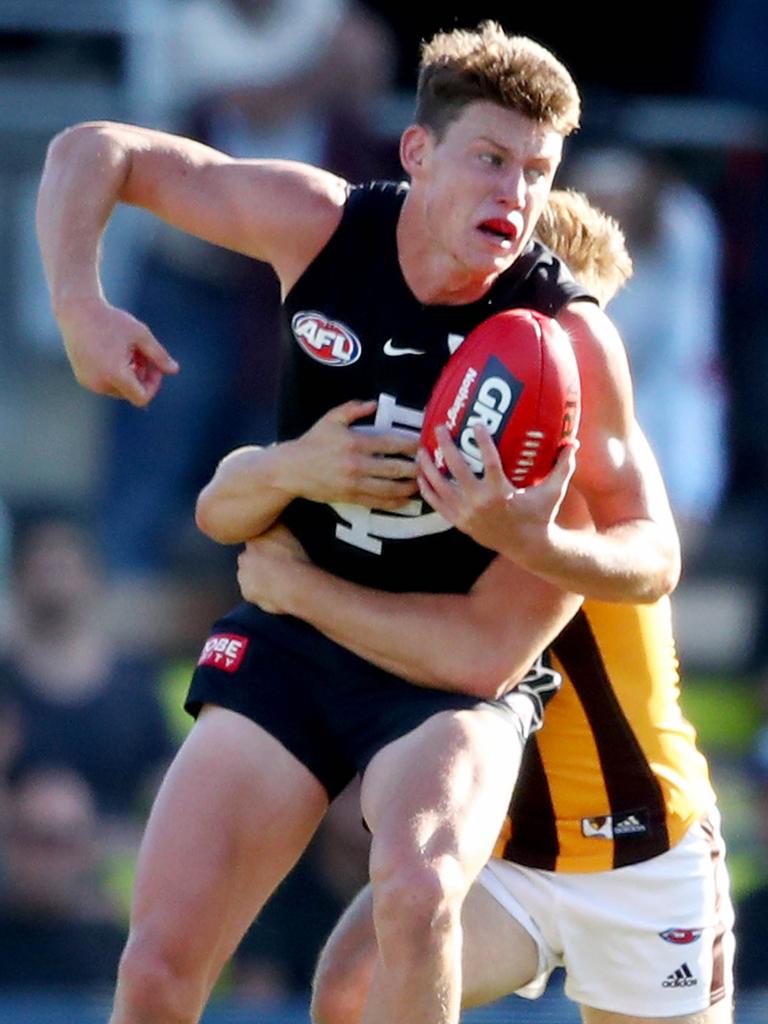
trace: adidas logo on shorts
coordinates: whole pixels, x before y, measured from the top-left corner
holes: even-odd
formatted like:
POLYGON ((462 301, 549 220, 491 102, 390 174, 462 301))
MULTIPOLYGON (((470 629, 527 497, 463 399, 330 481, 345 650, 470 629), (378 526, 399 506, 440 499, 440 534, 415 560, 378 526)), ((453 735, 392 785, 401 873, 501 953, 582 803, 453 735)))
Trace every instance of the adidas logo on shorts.
POLYGON ((662 983, 662 987, 669 988, 691 987, 697 985, 697 980, 693 975, 687 963, 683 963, 678 969, 670 974, 662 983))

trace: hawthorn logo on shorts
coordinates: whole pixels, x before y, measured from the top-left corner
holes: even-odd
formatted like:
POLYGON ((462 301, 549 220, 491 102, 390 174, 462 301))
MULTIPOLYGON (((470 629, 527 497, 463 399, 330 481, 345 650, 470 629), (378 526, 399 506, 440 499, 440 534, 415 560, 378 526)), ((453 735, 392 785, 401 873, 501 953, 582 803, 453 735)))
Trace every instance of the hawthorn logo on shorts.
POLYGON ((238 669, 242 661, 249 642, 249 638, 233 634, 223 633, 210 636, 205 643, 198 662, 198 666, 207 665, 232 673, 238 669))
POLYGON ((702 928, 670 928, 658 934, 660 938, 667 942, 678 945, 683 945, 692 943, 698 940, 703 932, 702 928))
POLYGON ((361 344, 356 335, 344 324, 326 318, 322 313, 311 311, 301 311, 294 315, 291 322, 292 331, 303 350, 313 359, 330 366, 347 366, 357 361, 361 353, 361 344))

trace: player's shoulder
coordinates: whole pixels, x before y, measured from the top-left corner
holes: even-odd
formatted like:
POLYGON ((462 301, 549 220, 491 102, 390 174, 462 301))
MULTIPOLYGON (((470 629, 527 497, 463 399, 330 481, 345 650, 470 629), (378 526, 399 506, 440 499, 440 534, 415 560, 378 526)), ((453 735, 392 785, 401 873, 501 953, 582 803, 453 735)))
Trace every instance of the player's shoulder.
MULTIPOLYGON (((329 213, 327 223, 330 230, 325 232, 326 241, 332 243, 327 250, 329 258, 342 262, 352 260, 356 267, 366 266, 368 260, 380 261, 384 253, 394 252, 396 226, 407 189, 393 182, 373 181, 362 184, 348 185, 343 196, 343 207, 338 209, 335 215, 329 213)), ((338 196, 333 194, 330 201, 338 201, 338 196)))
POLYGON ((558 322, 568 333, 580 364, 586 359, 590 363, 603 364, 607 367, 615 363, 624 368, 627 359, 625 347, 619 332, 612 320, 595 302, 577 299, 566 304, 559 312, 556 318, 558 322))
POLYGON ((369 226, 379 223, 386 225, 396 222, 408 191, 408 184, 404 182, 395 182, 383 180, 374 180, 350 187, 346 206, 345 219, 363 221, 369 226))
POLYGON ((255 215, 257 228, 255 234, 260 246, 250 249, 250 254, 271 264, 281 280, 284 291, 288 290, 333 236, 341 222, 351 187, 346 180, 321 168, 305 163, 283 160, 252 163, 254 174, 248 186, 250 193, 242 205, 244 221, 255 215))
POLYGON ((347 180, 329 171, 311 164, 287 160, 269 161, 276 185, 280 187, 284 199, 294 204, 295 211, 304 215, 338 220, 348 200, 352 186, 347 180))

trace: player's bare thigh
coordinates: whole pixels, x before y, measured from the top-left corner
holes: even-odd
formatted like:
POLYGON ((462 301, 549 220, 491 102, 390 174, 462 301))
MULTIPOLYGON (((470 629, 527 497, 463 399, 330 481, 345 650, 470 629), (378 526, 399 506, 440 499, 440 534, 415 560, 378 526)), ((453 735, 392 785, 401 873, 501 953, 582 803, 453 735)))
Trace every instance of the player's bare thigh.
POLYGON ((301 853, 327 808, 327 793, 314 776, 275 739, 250 720, 229 710, 206 706, 168 771, 151 813, 138 862, 132 919, 132 940, 150 954, 172 960, 179 970, 216 974, 263 903, 301 853))
POLYGON ((691 1014, 666 1018, 629 1016, 587 1007, 580 1008, 584 1024, 732 1024, 733 1020, 732 1008, 727 1000, 723 1000, 703 1011, 691 1014))
POLYGON ((462 914, 463 934, 463 985, 462 1006, 466 1008, 486 1004, 517 990, 532 981, 538 970, 538 949, 532 937, 514 917, 479 883, 475 883, 464 902, 462 914))

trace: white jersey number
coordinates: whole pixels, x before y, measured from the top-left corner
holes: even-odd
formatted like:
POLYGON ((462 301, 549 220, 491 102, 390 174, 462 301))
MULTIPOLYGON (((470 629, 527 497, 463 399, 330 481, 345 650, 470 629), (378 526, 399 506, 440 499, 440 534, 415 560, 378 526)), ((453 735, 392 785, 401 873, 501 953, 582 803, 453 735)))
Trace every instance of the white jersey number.
MULTIPOLYGON (((336 537, 349 544, 375 554, 382 554, 382 540, 406 540, 447 531, 451 526, 442 516, 428 508, 421 499, 414 499, 395 512, 373 510, 357 504, 338 502, 330 504, 343 522, 336 525, 336 537)), ((419 433, 423 419, 423 411, 398 405, 394 396, 382 393, 379 397, 375 423, 369 428, 357 428, 378 431, 396 429, 415 434, 419 433)))

